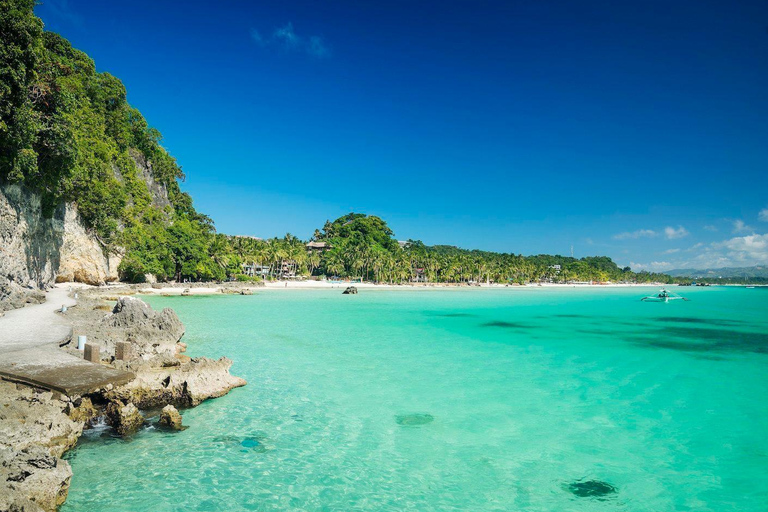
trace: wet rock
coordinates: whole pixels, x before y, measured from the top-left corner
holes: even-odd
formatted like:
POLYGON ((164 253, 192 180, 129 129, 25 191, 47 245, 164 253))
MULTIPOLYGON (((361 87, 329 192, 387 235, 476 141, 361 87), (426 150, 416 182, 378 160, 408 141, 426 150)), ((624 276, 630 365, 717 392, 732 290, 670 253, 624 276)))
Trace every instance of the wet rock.
POLYGON ((344 290, 343 294, 357 294, 358 292, 357 288, 353 286, 349 286, 344 290))
POLYGON ((570 492, 579 497, 604 498, 616 493, 617 489, 609 483, 597 480, 587 480, 585 481, 579 481, 571 483, 568 487, 570 492))
POLYGON ((253 291, 252 290, 248 288, 245 288, 240 291, 240 295, 253 295, 253 291))
POLYGON ((88 424, 100 416, 100 411, 95 407, 90 399, 86 397, 87 398, 80 398, 69 404, 65 412, 66 412, 70 419, 78 423, 88 424))
POLYGON ((120 436, 130 436, 143 426, 145 420, 136 406, 132 403, 125 404, 120 401, 112 401, 106 407, 105 412, 109 423, 120 436))
POLYGON ((400 415, 396 416, 396 421, 398 425, 405 426, 419 426, 424 425, 430 423, 434 421, 434 417, 429 414, 410 414, 406 415, 400 415))
POLYGON ((179 431, 184 429, 182 422, 182 417, 176 408, 172 405, 167 405, 162 409, 159 420, 159 425, 165 428, 179 431))

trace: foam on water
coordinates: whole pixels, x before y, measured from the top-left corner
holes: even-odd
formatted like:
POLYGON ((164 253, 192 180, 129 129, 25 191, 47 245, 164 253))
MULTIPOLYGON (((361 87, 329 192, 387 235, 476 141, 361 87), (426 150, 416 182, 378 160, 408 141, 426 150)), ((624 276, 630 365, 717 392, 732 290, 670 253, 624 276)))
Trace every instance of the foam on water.
POLYGON ((690 302, 640 303, 644 289, 539 289, 388 291, 363 289, 357 296, 342 296, 340 291, 264 291, 253 296, 148 298, 153 307, 174 307, 186 325, 190 355, 229 356, 235 361, 232 372, 247 379, 250 385, 184 413, 184 432, 144 431, 126 441, 103 435, 90 437, 69 456, 75 473, 65 511, 374 510, 764 511, 768 498, 768 406, 768 289, 686 289, 690 302))

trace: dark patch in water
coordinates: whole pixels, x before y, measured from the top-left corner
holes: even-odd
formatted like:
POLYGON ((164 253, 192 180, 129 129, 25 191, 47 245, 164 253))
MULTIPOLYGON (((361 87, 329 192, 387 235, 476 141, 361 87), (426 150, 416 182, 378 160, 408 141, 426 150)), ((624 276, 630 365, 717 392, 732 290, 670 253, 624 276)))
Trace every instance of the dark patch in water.
POLYGON ((637 336, 629 336, 628 340, 641 344, 661 348, 693 352, 709 352, 726 351, 768 354, 768 333, 750 331, 746 332, 722 329, 715 329, 696 327, 670 327, 654 330, 655 335, 637 336))
POLYGON ((705 319, 685 317, 661 317, 657 319, 662 322, 675 323, 702 324, 721 326, 733 326, 740 325, 740 323, 734 321, 722 319, 705 319))
POLYGON ((532 327, 526 324, 517 322, 499 321, 493 321, 487 322, 482 324, 482 327, 494 327, 498 328, 519 329, 529 329, 532 327))
POLYGON ((405 426, 419 426, 424 425, 430 423, 434 421, 434 417, 429 414, 409 414, 407 415, 398 415, 395 417, 398 425, 405 426))
POLYGON ((239 446, 245 448, 240 451, 246 453, 249 451, 254 451, 260 453, 267 451, 265 444, 266 437, 263 435, 258 434, 250 436, 242 437, 231 435, 220 436, 213 439, 214 442, 232 446, 239 446))
POLYGON ((580 481, 574 482, 568 485, 568 490, 573 494, 579 497, 584 497, 600 499, 604 499, 609 496, 616 493, 617 489, 612 485, 606 482, 595 480, 590 480, 586 481, 580 481))
MULTIPOLYGON (((586 315, 576 314, 554 314, 556 315, 552 315, 549 317, 564 318, 590 318, 586 315)), ((541 317, 544 318, 549 318, 547 317, 541 317)))
POLYGON ((451 313, 437 314, 436 316, 447 318, 460 318, 473 317, 477 316, 477 315, 469 313, 462 313, 458 312, 456 313, 451 313))

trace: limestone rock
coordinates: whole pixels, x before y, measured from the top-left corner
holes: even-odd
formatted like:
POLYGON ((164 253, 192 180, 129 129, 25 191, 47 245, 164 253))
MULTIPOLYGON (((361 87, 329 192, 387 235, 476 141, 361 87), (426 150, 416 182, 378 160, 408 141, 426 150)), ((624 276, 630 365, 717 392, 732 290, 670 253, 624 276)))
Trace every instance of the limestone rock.
POLYGON ((357 294, 358 292, 357 288, 353 286, 349 286, 344 290, 343 294, 357 294))
POLYGON ((148 360, 158 355, 166 354, 172 356, 177 353, 177 344, 186 330, 173 309, 166 308, 159 312, 155 311, 146 303, 135 297, 126 296, 118 298, 110 314, 104 316, 100 311, 73 314, 74 334, 87 334, 89 342, 100 344, 103 352, 114 356, 117 342, 130 341, 132 357, 148 360))
POLYGON ((22 450, 32 446, 42 446, 52 455, 59 457, 67 450, 75 445, 83 430, 83 423, 72 420, 65 412, 69 403, 53 398, 52 392, 37 392, 25 386, 19 389, 13 384, 0 380, 0 444, 4 444, 17 450, 22 450))
MULTIPOLYGON (((0 450, 0 494, 8 494, 15 501, 22 504, 26 501, 32 501, 39 509, 28 504, 23 508, 16 510, 34 510, 55 511, 66 499, 72 474, 71 467, 67 462, 49 454, 46 450, 38 446, 33 446, 20 451, 16 451, 6 448, 0 450)), ((10 508, 1 510, 14 510, 10 508)))
POLYGON ((72 421, 83 424, 89 424, 99 416, 100 412, 93 404, 89 398, 85 397, 86 398, 79 398, 70 404, 66 410, 67 414, 72 421))
POLYGON ((162 409, 159 420, 160 425, 166 428, 174 430, 183 430, 182 421, 182 417, 178 411, 174 406, 169 404, 162 409))
POLYGON ((49 392, 37 392, 31 388, 0 381, 0 511, 13 510, 30 512, 53 511, 63 502, 67 495, 71 473, 69 464, 59 458, 68 449, 74 446, 83 429, 83 423, 67 416, 64 411, 73 404, 56 398, 49 392))
POLYGON ((95 285, 118 280, 117 268, 121 260, 121 256, 117 254, 106 254, 96 237, 86 231, 79 219, 76 207, 72 205, 67 205, 65 211, 63 241, 60 256, 60 262, 56 282, 80 282, 95 285))
POLYGON ((133 403, 124 404, 120 401, 112 401, 107 406, 105 411, 108 421, 118 434, 122 436, 130 436, 143 426, 145 419, 138 409, 133 403))
POLYGON ((164 404, 173 404, 179 406, 196 406, 206 399, 219 397, 224 395, 234 388, 246 385, 246 381, 229 373, 232 361, 223 357, 217 361, 207 358, 195 358, 184 360, 185 356, 177 356, 178 365, 172 366, 158 367, 155 361, 133 361, 129 363, 115 362, 118 368, 133 371, 137 375, 134 380, 122 386, 117 387, 104 395, 109 399, 129 401, 143 408, 157 407, 164 404))
POLYGON ((64 212, 63 206, 55 209, 52 217, 46 218, 43 214, 40 197, 24 187, 17 185, 0 185, 0 277, 0 312, 24 306, 28 301, 40 302, 42 298, 39 290, 44 289, 53 283, 59 263, 59 257, 63 234, 64 212))

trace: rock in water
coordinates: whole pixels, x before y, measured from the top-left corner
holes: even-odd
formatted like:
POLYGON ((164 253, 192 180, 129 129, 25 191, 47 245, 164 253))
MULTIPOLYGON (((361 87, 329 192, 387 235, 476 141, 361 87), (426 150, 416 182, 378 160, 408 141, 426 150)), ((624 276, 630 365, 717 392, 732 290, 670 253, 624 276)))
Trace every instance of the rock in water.
POLYGON ((136 432, 144 423, 144 418, 134 404, 130 403, 126 405, 119 401, 112 401, 107 406, 105 412, 109 422, 118 434, 122 436, 129 436, 136 432))
POLYGON ((184 430, 182 423, 182 417, 178 411, 174 406, 169 404, 163 408, 160 415, 159 424, 160 425, 166 428, 174 430, 184 430))
POLYGON ((357 288, 353 286, 348 286, 343 293, 344 294, 357 294, 358 292, 357 288))
POLYGON ((587 481, 580 481, 572 483, 568 486, 570 492, 579 497, 584 497, 603 498, 617 492, 617 489, 612 485, 605 482, 594 480, 589 480, 587 481))
POLYGON ((411 414, 407 415, 400 415, 396 416, 396 420, 397 424, 404 426, 417 426, 424 425, 430 423, 434 420, 433 416, 429 414, 411 414))

